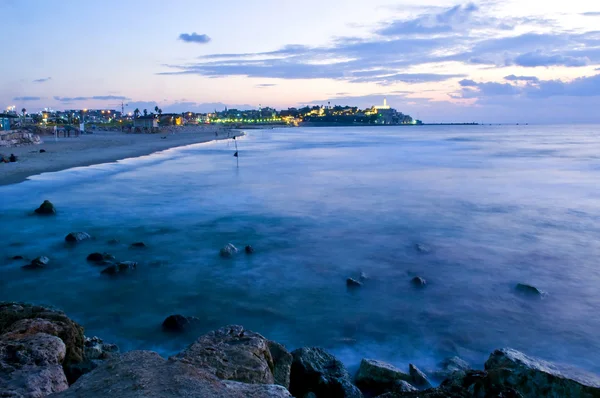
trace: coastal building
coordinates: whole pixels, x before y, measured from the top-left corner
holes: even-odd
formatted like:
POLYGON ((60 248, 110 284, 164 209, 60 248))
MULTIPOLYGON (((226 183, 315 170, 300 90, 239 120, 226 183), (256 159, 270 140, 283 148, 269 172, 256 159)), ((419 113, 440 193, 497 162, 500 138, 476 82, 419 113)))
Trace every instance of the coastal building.
POLYGON ((4 113, 0 113, 0 131, 6 131, 11 129, 11 120, 13 120, 18 118, 19 117, 13 114, 4 113))
POLYGON ((146 131, 153 131, 158 129, 158 121, 154 115, 149 115, 145 116, 141 116, 133 120, 133 125, 135 130, 146 131))

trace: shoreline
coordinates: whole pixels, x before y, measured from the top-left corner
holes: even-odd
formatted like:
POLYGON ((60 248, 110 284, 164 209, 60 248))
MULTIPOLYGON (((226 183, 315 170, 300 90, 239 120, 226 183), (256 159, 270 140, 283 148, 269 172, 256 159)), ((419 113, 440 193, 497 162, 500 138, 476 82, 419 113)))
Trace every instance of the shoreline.
POLYGON ((59 138, 55 141, 53 136, 44 136, 41 144, 16 147, 1 147, 0 151, 6 156, 16 154, 18 161, 14 163, 0 163, 0 187, 24 182, 32 176, 75 168, 115 162, 120 160, 145 156, 166 150, 201 143, 222 140, 244 135, 242 131, 235 131, 227 129, 211 127, 185 127, 174 133, 166 132, 151 134, 136 134, 119 132, 101 131, 70 138, 59 138), (40 153, 43 148, 46 152, 40 153))

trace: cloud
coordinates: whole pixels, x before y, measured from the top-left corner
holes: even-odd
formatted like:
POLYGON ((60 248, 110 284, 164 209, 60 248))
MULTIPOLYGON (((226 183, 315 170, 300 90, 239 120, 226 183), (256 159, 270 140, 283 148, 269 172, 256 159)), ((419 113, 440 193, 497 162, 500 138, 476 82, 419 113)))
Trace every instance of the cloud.
POLYGON ((513 74, 514 75, 509 75, 504 77, 505 80, 512 81, 520 81, 535 82, 535 83, 539 82, 539 79, 537 77, 533 76, 517 76, 513 74))
POLYGON ((41 97, 29 96, 23 96, 19 97, 14 97, 13 100, 16 101, 37 101, 41 100, 41 97))
POLYGON ((107 95, 106 96, 102 96, 80 97, 66 97, 54 96, 53 98, 58 101, 64 102, 87 101, 91 100, 112 101, 118 101, 116 100, 122 101, 129 100, 129 98, 124 96, 107 95))
POLYGON ((185 42, 192 43, 205 44, 211 41, 211 39, 208 35, 204 34, 198 34, 194 32, 190 34, 184 33, 183 33, 179 35, 179 40, 181 40, 185 42))
POLYGON ((559 54, 546 54, 540 51, 536 51, 520 55, 514 59, 516 65, 525 67, 554 66, 579 67, 588 65, 590 63, 590 59, 586 57, 579 57, 567 56, 559 54))
POLYGON ((47 78, 42 78, 33 80, 32 82, 35 83, 43 83, 48 81, 51 80, 51 77, 45 77, 47 78))
POLYGON ((580 15, 587 16, 600 16, 600 12, 585 12, 580 15))
POLYGON ((265 88, 277 86, 277 84, 271 83, 265 83, 261 84, 258 84, 254 87, 261 88, 265 88))
POLYGON ((473 87, 477 86, 477 83, 475 81, 468 79, 464 79, 460 81, 459 82, 460 86, 465 87, 473 87))

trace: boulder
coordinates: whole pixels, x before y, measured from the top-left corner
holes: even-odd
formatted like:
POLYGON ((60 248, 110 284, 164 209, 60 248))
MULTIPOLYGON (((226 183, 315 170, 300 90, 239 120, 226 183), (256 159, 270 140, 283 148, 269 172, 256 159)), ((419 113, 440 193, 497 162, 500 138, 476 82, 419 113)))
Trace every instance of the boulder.
POLYGON ((178 314, 174 314, 176 315, 171 315, 164 320, 162 324, 162 330, 169 332, 183 332, 198 324, 200 320, 198 317, 185 316, 178 314))
POLYGON ((117 259, 112 255, 107 253, 103 253, 96 252, 89 254, 87 257, 87 261, 90 262, 98 263, 103 265, 110 262, 113 262, 117 259))
POLYGON ((515 288, 517 292, 527 295, 538 297, 541 297, 544 293, 537 288, 531 285, 526 284, 518 283, 515 288))
POLYGON ((143 242, 135 242, 130 245, 131 248, 145 248, 148 246, 143 242))
POLYGON ((110 275, 125 274, 136 269, 137 267, 137 262, 131 261, 125 261, 110 265, 101 271, 101 274, 110 275))
POLYGON ((40 256, 31 261, 31 263, 23 266, 20 268, 27 269, 37 269, 44 268, 49 262, 50 261, 48 257, 44 256, 40 256))
POLYGON ((306 347, 292 351, 293 359, 290 378, 290 391, 293 396, 297 397, 301 397, 310 392, 314 392, 317 397, 346 398, 358 398, 363 396, 358 388, 352 384, 350 376, 342 363, 332 355, 320 348, 314 348, 306 347))
POLYGON ((392 391, 390 392, 400 393, 415 392, 419 390, 412 385, 404 380, 398 380, 396 381, 395 381, 392 387, 392 391))
POLYGON ((463 372, 469 370, 470 368, 469 364, 460 358, 456 356, 447 358, 439 363, 439 369, 431 372, 434 378, 438 380, 443 380, 448 378, 456 372, 463 372))
MULTIPOLYGON (((45 307, 31 305, 27 304, 7 302, 0 302, 0 335, 8 333, 23 336, 39 333, 43 333, 60 338, 66 347, 65 359, 63 363, 65 367, 83 361, 83 349, 84 343, 83 328, 66 316, 63 312, 45 307)), ((67 378, 70 383, 74 381, 67 372, 67 378)))
POLYGON ((84 232, 71 232, 65 237, 65 241, 71 243, 75 243, 91 239, 91 237, 88 233, 84 232))
POLYGON ((211 373, 192 364, 177 360, 166 360, 156 353, 147 351, 132 351, 117 357, 111 358, 91 372, 81 377, 72 387, 55 396, 59 398, 105 398, 108 392, 112 397, 127 398, 164 398, 187 397, 235 398, 257 398, 261 397, 284 398, 292 397, 283 387, 272 385, 252 385, 220 380, 211 373))
POLYGON ((101 364, 106 360, 118 355, 119 353, 119 349, 116 345, 104 343, 103 340, 97 337, 85 337, 84 346, 84 358, 82 362, 70 366, 67 370, 68 373, 77 379, 83 375, 90 372, 101 364))
POLYGON ((13 260, 23 260, 24 258, 24 257, 20 255, 16 255, 11 258, 13 260))
POLYGON ((506 348, 494 351, 484 365, 488 375, 488 379, 493 379, 494 384, 499 384, 505 387, 514 389, 522 394, 524 398, 545 396, 560 397, 600 397, 600 380, 598 376, 590 375, 571 369, 561 368, 551 363, 530 357, 518 351, 506 348))
POLYGON ((226 258, 231 257, 235 254, 238 253, 238 250, 233 244, 229 243, 227 245, 220 249, 220 256, 226 258))
POLYGON ((41 397, 66 390, 69 386, 62 366, 66 353, 66 346, 60 338, 46 333, 35 333, 31 334, 7 334, 0 336, 0 397, 41 397))
POLYGON ((201 337, 187 348, 170 359, 190 364, 196 367, 204 369, 220 379, 237 381, 256 384, 273 384, 275 380, 273 372, 274 366, 273 359, 270 352, 267 339, 257 333, 245 330, 242 326, 232 325, 211 332, 201 337))
POLYGON ((273 367, 274 384, 282 386, 289 390, 291 366, 293 360, 292 356, 283 345, 273 341, 268 341, 267 345, 272 357, 274 366, 273 367))
POLYGON ((396 383, 400 381, 411 381, 411 376, 390 364, 381 361, 370 359, 362 359, 359 369, 355 377, 355 384, 364 392, 375 396, 386 392, 393 391, 396 383))
POLYGON ((426 286, 427 283, 425 279, 419 276, 415 276, 411 281, 412 284, 417 287, 422 287, 426 286))
POLYGON ((359 287, 363 285, 363 283, 352 278, 347 278, 346 283, 347 286, 350 287, 359 287))
POLYGON ((41 215, 54 215, 56 214, 56 210, 53 204, 48 200, 44 200, 44 201, 36 210, 35 208, 35 213, 41 215))
POLYGON ((248 245, 246 246, 245 247, 245 252, 246 254, 250 254, 254 253, 254 248, 252 246, 248 245))
POLYGON ((424 389, 432 387, 432 386, 427 377, 427 376, 414 365, 409 363, 409 372, 411 379, 412 385, 424 389))

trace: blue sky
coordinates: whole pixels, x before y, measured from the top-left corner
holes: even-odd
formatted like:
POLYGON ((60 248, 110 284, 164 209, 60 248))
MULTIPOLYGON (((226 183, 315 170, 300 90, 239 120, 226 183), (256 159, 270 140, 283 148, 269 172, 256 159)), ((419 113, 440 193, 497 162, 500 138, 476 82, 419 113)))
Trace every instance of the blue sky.
POLYGON ((516 122, 545 123, 568 122, 600 122, 600 21, 600 2, 585 0, 562 2, 523 0, 457 2, 441 0, 421 1, 306 0, 301 2, 265 0, 220 2, 192 0, 146 1, 0 0, 0 11, 5 19, 0 27, 4 53, 0 71, 0 105, 29 109, 116 108, 124 100, 128 110, 159 107, 166 111, 211 111, 226 106, 255 108, 259 105, 280 108, 327 103, 365 107, 382 102, 384 96, 394 108, 429 122, 516 122))

